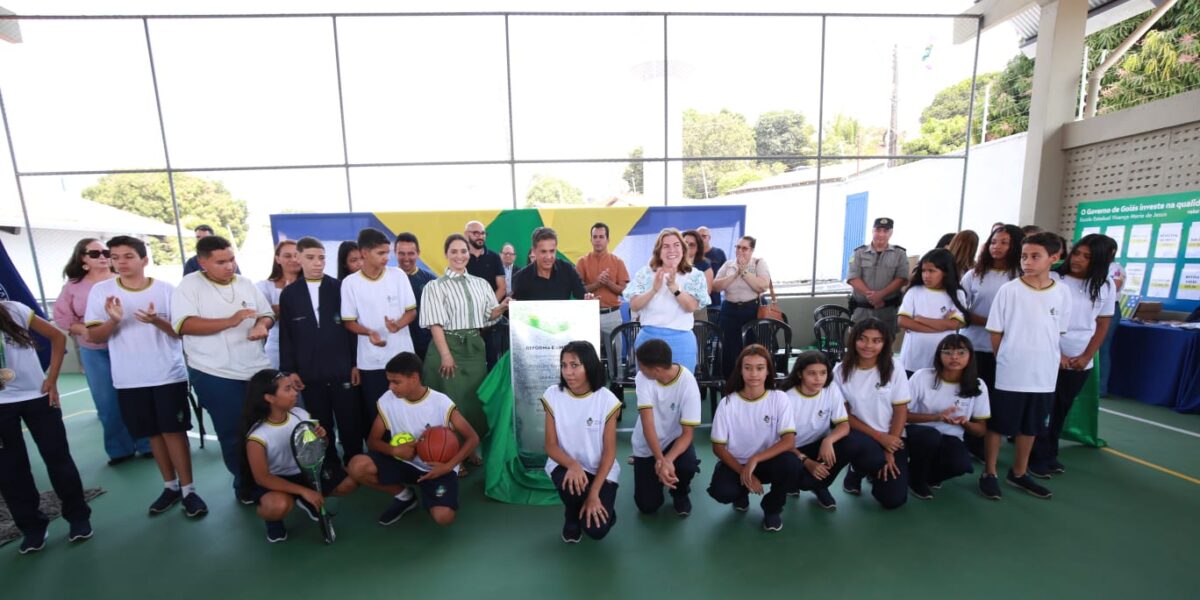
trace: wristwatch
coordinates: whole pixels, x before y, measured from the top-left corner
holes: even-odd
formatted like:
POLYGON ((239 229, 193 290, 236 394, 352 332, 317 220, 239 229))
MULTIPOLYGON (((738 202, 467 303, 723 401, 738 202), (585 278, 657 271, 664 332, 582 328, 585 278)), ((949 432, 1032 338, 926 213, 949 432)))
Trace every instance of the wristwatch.
POLYGON ((681 290, 677 289, 678 290, 673 291, 673 295, 677 297, 681 294, 681 290))

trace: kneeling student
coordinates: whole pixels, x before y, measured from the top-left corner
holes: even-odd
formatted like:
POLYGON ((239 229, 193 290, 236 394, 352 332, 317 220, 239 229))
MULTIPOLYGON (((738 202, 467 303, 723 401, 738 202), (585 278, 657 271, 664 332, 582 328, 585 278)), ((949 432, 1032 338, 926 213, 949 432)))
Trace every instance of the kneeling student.
MULTIPOLYGON (((287 533, 283 520, 296 504, 315 522, 318 518, 318 512, 324 501, 323 496, 343 496, 355 490, 358 484, 348 477, 337 460, 326 461, 322 475, 322 494, 318 493, 304 480, 292 450, 291 436, 299 422, 311 420, 309 413, 296 405, 298 391, 292 378, 283 372, 272 369, 265 369, 255 374, 248 383, 240 430, 246 442, 243 464, 244 495, 258 503, 257 513, 266 522, 267 540, 272 543, 286 541, 287 533)), ((318 424, 316 434, 326 438, 326 431, 318 424)))
POLYGON ((795 447, 795 430, 792 406, 784 393, 771 389, 773 373, 771 355, 762 345, 752 344, 742 350, 724 390, 726 394, 718 406, 711 431, 713 450, 719 460, 707 491, 718 503, 731 504, 738 511, 748 511, 750 493, 764 494, 764 483, 771 486, 761 502, 764 515, 763 528, 768 531, 780 531, 782 527, 782 512, 788 494, 796 490, 801 460, 792 451, 795 447))
POLYGON ((939 488, 944 480, 972 472, 972 461, 964 440, 964 431, 978 438, 986 434, 986 420, 990 418, 990 404, 986 384, 979 378, 973 347, 969 339, 960 334, 951 334, 944 337, 937 346, 932 368, 918 369, 909 382, 913 403, 907 416, 910 462, 909 488, 913 495, 923 499, 932 498, 932 489, 939 488), (924 433, 931 429, 940 434, 931 436, 924 433))
POLYGON ((812 491, 822 508, 832 510, 836 508, 836 501, 827 489, 846 465, 855 463, 860 471, 866 471, 874 465, 866 462, 872 440, 861 432, 851 430, 843 396, 839 387, 831 384, 833 380, 830 360, 824 352, 813 350, 800 354, 782 387, 791 403, 795 417, 796 433, 794 454, 800 458, 799 490, 812 491))
POLYGON ((564 523, 561 536, 564 542, 577 543, 584 533, 596 540, 604 538, 616 522, 615 503, 620 466, 616 463, 616 415, 622 404, 604 385, 605 377, 602 365, 594 347, 586 341, 573 341, 564 346, 560 354, 560 383, 545 390, 542 400, 546 413, 545 432, 545 448, 548 459, 545 467, 564 505, 564 523))
POLYGON ((691 513, 690 483, 700 468, 693 444, 694 429, 701 421, 700 392, 694 375, 681 365, 673 363, 670 346, 665 341, 654 339, 644 343, 635 350, 639 371, 635 379, 639 417, 631 438, 634 460, 634 499, 639 511, 648 514, 656 512, 664 502, 663 485, 669 489, 675 513, 683 518, 691 513))
POLYGON ((389 388, 377 401, 378 414, 368 436, 368 454, 354 456, 348 467, 350 475, 358 482, 393 495, 395 499, 379 518, 380 525, 392 524, 415 507, 416 499, 412 490, 405 486, 417 485, 421 502, 438 525, 447 526, 454 521, 458 507, 458 467, 479 444, 479 437, 448 396, 425 386, 421 378, 423 363, 413 352, 401 352, 386 363, 385 370, 389 388), (416 443, 428 427, 449 426, 463 439, 459 452, 446 463, 427 463, 416 454, 416 443), (411 441, 392 446, 389 441, 404 433, 410 434, 411 441))

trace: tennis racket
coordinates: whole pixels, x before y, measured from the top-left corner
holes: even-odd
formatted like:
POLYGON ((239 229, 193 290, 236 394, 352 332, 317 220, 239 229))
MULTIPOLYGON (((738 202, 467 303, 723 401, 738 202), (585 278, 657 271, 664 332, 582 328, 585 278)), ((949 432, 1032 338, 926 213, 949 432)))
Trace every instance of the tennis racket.
MULTIPOLYGON (((327 447, 327 441, 317 434, 316 425, 313 421, 301 421, 293 430, 291 437, 291 444, 293 455, 306 480, 318 493, 322 493, 321 484, 321 475, 327 447)), ((331 518, 323 503, 319 510, 319 521, 325 543, 332 544, 336 537, 331 518)))

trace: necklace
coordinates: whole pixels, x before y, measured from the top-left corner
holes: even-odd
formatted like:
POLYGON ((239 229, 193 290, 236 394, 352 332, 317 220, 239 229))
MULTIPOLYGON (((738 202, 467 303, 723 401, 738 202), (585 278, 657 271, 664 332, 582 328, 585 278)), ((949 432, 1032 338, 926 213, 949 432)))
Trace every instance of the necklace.
POLYGON ((213 286, 217 293, 218 297, 227 303, 232 304, 235 302, 237 293, 233 286, 233 280, 228 284, 223 285, 216 282, 205 276, 205 279, 213 286), (230 291, 230 297, 226 298, 222 290, 223 287, 228 287, 230 291))

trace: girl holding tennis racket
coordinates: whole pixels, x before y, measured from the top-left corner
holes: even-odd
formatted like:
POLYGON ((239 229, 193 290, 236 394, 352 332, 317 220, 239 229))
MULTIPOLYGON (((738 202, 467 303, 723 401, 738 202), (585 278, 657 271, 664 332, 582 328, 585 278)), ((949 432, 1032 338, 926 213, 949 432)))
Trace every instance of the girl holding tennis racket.
MULTIPOLYGON (((298 394, 293 378, 281 371, 265 369, 256 373, 248 383, 240 430, 245 441, 242 470, 243 494, 254 500, 258 506, 258 514, 266 523, 268 541, 272 543, 286 541, 287 531, 282 520, 298 505, 312 521, 317 521, 320 508, 324 503, 323 495, 317 492, 304 480, 292 450, 291 435, 298 423, 312 420, 307 411, 296 406, 298 394)), ((322 475, 322 489, 325 496, 344 496, 355 490, 358 484, 348 476, 337 461, 331 461, 322 475)), ((318 424, 316 433, 323 438, 326 431, 318 424)))

